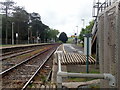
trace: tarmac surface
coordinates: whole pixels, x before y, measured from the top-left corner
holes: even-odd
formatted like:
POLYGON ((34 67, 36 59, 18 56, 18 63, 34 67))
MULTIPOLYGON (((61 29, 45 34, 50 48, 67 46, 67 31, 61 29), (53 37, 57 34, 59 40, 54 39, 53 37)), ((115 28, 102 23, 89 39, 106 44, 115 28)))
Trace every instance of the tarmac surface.
POLYGON ((78 53, 83 54, 83 49, 84 51, 83 47, 78 46, 74 44, 63 44, 65 52, 70 53, 78 53))

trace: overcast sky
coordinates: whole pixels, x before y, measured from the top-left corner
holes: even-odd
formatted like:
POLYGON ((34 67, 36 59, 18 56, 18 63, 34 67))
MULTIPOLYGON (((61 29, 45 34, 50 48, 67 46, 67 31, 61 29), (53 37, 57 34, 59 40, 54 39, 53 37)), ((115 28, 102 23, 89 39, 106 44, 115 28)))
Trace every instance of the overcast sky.
MULTIPOLYGON (((88 25, 89 21, 91 21, 93 19, 92 16, 92 12, 93 0, 14 0, 12 1, 16 2, 18 6, 24 6, 26 11, 30 13, 35 12, 39 13, 41 17, 42 22, 50 27, 50 28, 57 29, 61 32, 66 32, 68 36, 72 35, 77 32, 77 27, 75 26, 78 26, 78 32, 80 32, 80 31, 83 26, 83 21, 80 19, 84 19, 85 20, 85 24, 84 24, 85 26, 88 25)), ((104 0, 100 0, 102 1, 104 0)))

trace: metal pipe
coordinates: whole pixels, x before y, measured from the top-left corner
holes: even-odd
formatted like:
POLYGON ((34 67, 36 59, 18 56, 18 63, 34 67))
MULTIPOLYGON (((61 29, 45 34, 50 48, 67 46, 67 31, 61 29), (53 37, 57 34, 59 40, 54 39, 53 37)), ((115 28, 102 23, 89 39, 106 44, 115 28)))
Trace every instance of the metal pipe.
POLYGON ((86 78, 93 78, 100 79, 104 79, 105 75, 104 77, 104 74, 88 74, 84 73, 86 74, 82 73, 71 73, 65 72, 61 71, 63 72, 58 72, 58 74, 56 75, 63 77, 73 77, 86 78))
POLYGON ((60 54, 64 52, 60 51, 57 51, 58 59, 58 72, 61 72, 61 60, 60 62, 61 59, 60 54))
MULTIPOLYGON (((86 73, 88 74, 84 73, 70 73, 61 71, 61 63, 60 58, 61 58, 59 54, 58 56, 58 69, 57 78, 57 82, 58 88, 62 88, 62 77, 73 77, 86 78, 93 78, 100 79, 104 79, 109 81, 109 85, 111 86, 115 86, 116 82, 115 81, 115 77, 111 74, 103 73, 105 74, 90 74, 86 73)), ((62 53, 62 51, 57 51, 58 54, 62 53)))
POLYGON ((89 73, 89 37, 87 37, 87 46, 86 50, 87 48, 86 52, 87 50, 86 61, 86 72, 89 73))
POLYGON ((88 74, 84 73, 86 74, 80 73, 71 73, 65 72, 61 71, 63 72, 59 72, 56 74, 60 77, 73 77, 86 78, 93 78, 100 79, 104 79, 109 81, 109 85, 111 86, 115 86, 116 81, 115 83, 115 77, 113 75, 105 73, 103 74, 88 74))
POLYGON ((61 51, 56 51, 55 55, 56 53, 58 56, 58 67, 57 80, 57 88, 62 88, 62 76, 59 76, 59 72, 62 72, 61 67, 61 63, 60 58, 61 60, 60 54, 64 52, 61 51))

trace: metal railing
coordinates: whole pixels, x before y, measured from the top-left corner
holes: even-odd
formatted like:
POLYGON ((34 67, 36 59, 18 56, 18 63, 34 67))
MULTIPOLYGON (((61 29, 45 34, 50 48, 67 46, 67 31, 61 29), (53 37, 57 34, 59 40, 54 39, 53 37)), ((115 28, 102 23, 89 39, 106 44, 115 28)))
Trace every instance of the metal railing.
POLYGON ((95 9, 97 9, 97 12, 95 16, 94 14, 93 17, 95 17, 93 29, 92 27, 92 36, 93 34, 92 39, 92 44, 94 42, 94 38, 98 30, 98 18, 99 14, 105 10, 106 10, 106 8, 112 5, 112 1, 110 0, 104 0, 106 1, 102 3, 100 2, 99 1, 99 0, 97 1, 99 2, 96 2, 93 6, 93 13, 95 14, 95 9))
POLYGON ((86 74, 80 73, 71 73, 65 72, 61 70, 61 58, 59 54, 62 54, 64 52, 60 51, 56 51, 55 55, 56 53, 58 57, 57 56, 58 62, 58 66, 57 79, 57 88, 62 88, 62 78, 65 77, 73 77, 86 78, 91 78, 100 79, 104 79, 109 81, 109 85, 111 86, 115 86, 116 82, 115 81, 115 77, 111 74, 106 73, 102 74, 89 74, 91 73, 88 74, 84 73, 86 74))

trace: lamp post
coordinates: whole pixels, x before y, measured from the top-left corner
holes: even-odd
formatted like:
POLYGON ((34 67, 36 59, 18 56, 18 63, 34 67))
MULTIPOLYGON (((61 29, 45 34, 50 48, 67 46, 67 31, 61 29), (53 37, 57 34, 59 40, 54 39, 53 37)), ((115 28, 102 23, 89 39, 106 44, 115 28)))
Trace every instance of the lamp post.
POLYGON ((32 26, 29 26, 28 29, 28 45, 30 42, 30 30, 32 26))
POLYGON ((14 22, 12 22, 12 45, 14 45, 14 22))
POLYGON ((84 29, 85 20, 84 19, 80 19, 83 21, 83 27, 84 29))
POLYGON ((78 26, 76 26, 77 28, 77 34, 75 35, 78 35, 78 26))
POLYGON ((77 27, 76 38, 76 45, 78 42, 78 26, 75 27, 77 27))

